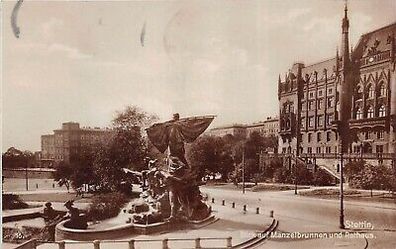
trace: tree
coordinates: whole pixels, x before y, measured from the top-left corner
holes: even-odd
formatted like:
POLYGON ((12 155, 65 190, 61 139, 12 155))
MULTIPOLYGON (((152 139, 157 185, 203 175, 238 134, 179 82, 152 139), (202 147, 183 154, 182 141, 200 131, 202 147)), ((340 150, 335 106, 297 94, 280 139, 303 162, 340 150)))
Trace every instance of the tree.
POLYGON ((55 181, 57 181, 59 186, 65 186, 69 192, 70 185, 75 189, 80 188, 85 185, 99 185, 98 179, 94 173, 93 165, 94 159, 96 156, 96 149, 89 147, 83 147, 78 154, 73 154, 70 159, 70 162, 61 161, 54 172, 54 177, 55 181))
POLYGON ((59 163, 55 169, 56 170, 54 173, 54 180, 57 181, 59 186, 65 186, 69 192, 73 170, 70 164, 66 163, 62 161, 62 162, 59 163))
POLYGON ((157 119, 156 116, 149 114, 134 106, 128 106, 122 111, 116 113, 116 117, 113 119, 112 124, 114 131, 114 135, 107 144, 103 145, 97 149, 93 164, 94 172, 96 176, 100 181, 97 185, 104 191, 110 191, 119 190, 121 187, 121 183, 124 179, 124 174, 121 168, 128 168, 136 170, 143 170, 146 166, 145 159, 148 155, 148 145, 147 141, 143 135, 144 129, 157 119))
POLYGON ((385 165, 381 165, 375 166, 370 164, 366 164, 361 172, 354 177, 354 179, 357 183, 357 187, 360 187, 364 189, 370 190, 370 194, 372 197, 372 190, 375 189, 389 189, 391 185, 391 172, 385 165))
POLYGON ((192 145, 188 152, 187 156, 190 164, 193 169, 197 172, 197 176, 200 178, 204 176, 208 173, 213 174, 219 173, 222 175, 222 179, 225 180, 228 178, 228 174, 233 170, 233 166, 234 162, 232 156, 232 151, 226 145, 222 138, 218 137, 210 136, 204 136, 197 139, 192 145))
POLYGON ((262 147, 263 149, 267 149, 269 148, 273 150, 273 151, 277 151, 278 147, 278 140, 277 136, 271 135, 269 136, 264 136, 263 138, 262 147))
POLYGON ((22 151, 13 147, 10 147, 6 152, 2 154, 2 159, 3 167, 6 168, 27 168, 34 167, 36 164, 35 158, 33 153, 29 151, 22 151))
POLYGON ((93 164, 94 166, 94 161, 97 155, 97 151, 99 146, 101 145, 97 145, 98 147, 82 147, 79 153, 71 156, 70 161, 71 168, 73 169, 71 177, 71 183, 74 189, 82 188, 84 185, 92 186, 93 185, 98 185, 99 178, 95 175, 93 164))

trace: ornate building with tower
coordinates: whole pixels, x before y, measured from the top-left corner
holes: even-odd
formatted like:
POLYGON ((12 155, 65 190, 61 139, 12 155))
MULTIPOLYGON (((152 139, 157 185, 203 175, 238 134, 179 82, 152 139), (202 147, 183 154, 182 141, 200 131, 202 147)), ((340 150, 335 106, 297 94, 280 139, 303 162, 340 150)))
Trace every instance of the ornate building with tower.
POLYGON ((390 162, 391 155, 396 149, 396 73, 395 69, 396 57, 395 37, 396 33, 396 23, 372 31, 361 36, 356 46, 350 50, 349 43, 349 23, 347 6, 345 6, 344 15, 341 26, 342 40, 339 53, 337 48, 336 57, 311 65, 304 65, 304 63, 295 63, 286 75, 279 76, 278 87, 279 110, 280 114, 279 123, 279 152, 290 153, 302 158, 313 157, 318 158, 324 164, 336 166, 336 157, 341 152, 347 157, 352 158, 363 157, 374 162, 390 162))

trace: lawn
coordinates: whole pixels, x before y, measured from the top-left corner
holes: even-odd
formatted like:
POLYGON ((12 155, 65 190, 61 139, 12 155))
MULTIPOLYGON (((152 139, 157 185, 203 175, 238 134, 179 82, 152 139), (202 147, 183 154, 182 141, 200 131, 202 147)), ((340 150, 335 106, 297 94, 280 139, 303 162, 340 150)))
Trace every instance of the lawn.
MULTIPOLYGON (((373 193, 373 196, 370 195, 370 191, 358 190, 344 190, 344 198, 347 200, 369 201, 376 202, 385 202, 392 203, 392 202, 396 203, 396 196, 389 193, 383 192, 385 193, 373 193)), ((316 190, 305 191, 298 193, 303 196, 320 198, 327 199, 338 199, 339 197, 339 189, 314 189, 316 190)))
MULTIPOLYGON (((246 190, 253 191, 253 192, 272 191, 284 191, 293 190, 295 189, 295 185, 288 184, 274 183, 260 183, 256 184, 251 182, 246 182, 245 185, 246 190)), ((207 184, 204 186, 219 189, 228 189, 233 190, 238 189, 242 189, 242 183, 238 183, 238 185, 236 185, 232 183, 210 183, 212 184, 207 184)), ((309 186, 298 186, 298 189, 309 189, 309 186)))

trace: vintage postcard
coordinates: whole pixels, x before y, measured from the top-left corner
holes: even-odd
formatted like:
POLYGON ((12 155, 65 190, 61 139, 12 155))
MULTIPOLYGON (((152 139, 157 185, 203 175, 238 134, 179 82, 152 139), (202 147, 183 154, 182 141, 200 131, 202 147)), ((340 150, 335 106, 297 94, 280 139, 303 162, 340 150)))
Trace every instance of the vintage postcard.
POLYGON ((248 248, 395 249, 396 239, 396 0, 390 0, 149 0, 2 0, 0 4, 2 163, 2 225, 1 248, 38 249, 121 248, 248 248))

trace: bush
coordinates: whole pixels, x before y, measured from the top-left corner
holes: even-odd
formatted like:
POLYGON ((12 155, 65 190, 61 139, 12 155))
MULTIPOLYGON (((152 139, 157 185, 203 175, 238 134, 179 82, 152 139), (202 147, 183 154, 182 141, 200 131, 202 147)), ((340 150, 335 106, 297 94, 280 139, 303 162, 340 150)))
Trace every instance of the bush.
POLYGON ((376 166, 368 164, 365 164, 360 171, 349 177, 349 183, 351 187, 359 188, 369 190, 377 189, 378 190, 391 190, 392 186, 393 179, 391 170, 384 165, 380 165, 376 166))
POLYGON ((115 193, 101 194, 93 197, 91 205, 90 205, 87 213, 88 219, 93 220, 102 220, 114 217, 118 215, 122 208, 129 200, 123 193, 115 193))
POLYGON ((333 182, 334 182, 333 177, 328 174, 328 173, 321 169, 317 169, 316 172, 313 173, 313 181, 315 185, 320 186, 325 186, 334 185, 333 182))
POLYGON ((275 170, 274 174, 274 178, 275 182, 284 183, 294 183, 291 171, 286 168, 282 167, 275 170))
POLYGON ((2 196, 3 204, 2 206, 2 210, 13 209, 19 209, 28 208, 29 206, 28 204, 21 200, 19 196, 18 195, 10 194, 3 194, 2 196))

